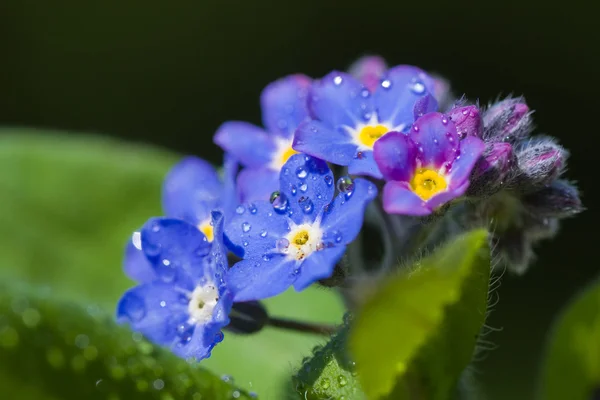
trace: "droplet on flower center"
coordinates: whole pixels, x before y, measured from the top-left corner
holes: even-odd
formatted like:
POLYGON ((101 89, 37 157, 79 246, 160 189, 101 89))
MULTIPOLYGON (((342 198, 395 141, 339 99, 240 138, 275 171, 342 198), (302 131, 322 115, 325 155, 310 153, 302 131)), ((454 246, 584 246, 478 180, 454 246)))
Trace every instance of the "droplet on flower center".
POLYGON ((418 168, 416 171, 410 183, 411 188, 415 194, 416 194, 422 199, 426 201, 438 193, 445 191, 447 187, 446 178, 434 170, 425 168, 418 168))
POLYGON ((383 125, 377 125, 375 126, 364 126, 359 133, 359 140, 363 145, 367 147, 372 148, 375 142, 389 131, 387 127, 383 125))
POLYGON ((281 165, 283 165, 287 162, 290 157, 296 154, 298 154, 298 152, 296 151, 290 146, 281 153, 281 165))
POLYGON ((206 237, 209 242, 212 242, 214 239, 214 229, 210 221, 206 221, 199 224, 198 228, 206 237))

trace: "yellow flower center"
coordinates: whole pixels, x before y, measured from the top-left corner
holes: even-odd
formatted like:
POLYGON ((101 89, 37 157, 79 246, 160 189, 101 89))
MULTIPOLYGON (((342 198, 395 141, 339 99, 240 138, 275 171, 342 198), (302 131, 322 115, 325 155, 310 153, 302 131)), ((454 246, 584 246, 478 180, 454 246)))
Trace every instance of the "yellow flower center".
POLYGON ((293 238, 292 243, 293 244, 297 247, 299 247, 304 245, 309 241, 310 235, 309 237, 309 232, 305 230, 302 230, 295 234, 293 238))
POLYGON ((364 126, 359 133, 359 140, 363 145, 367 147, 372 148, 375 142, 389 131, 388 127, 381 125, 376 125, 374 126, 364 126))
POLYGON ((214 231, 213 227, 210 223, 210 221, 207 221, 200 224, 199 224, 198 228, 206 237, 209 242, 212 242, 214 239, 214 231))
POLYGON ((287 162, 290 157, 294 155, 300 153, 296 151, 290 146, 281 153, 281 165, 283 165, 287 162))
POLYGON ((416 169, 416 171, 410 183, 410 185, 414 193, 418 195, 422 200, 427 200, 438 193, 444 191, 447 187, 447 183, 444 177, 434 170, 423 168, 416 169))

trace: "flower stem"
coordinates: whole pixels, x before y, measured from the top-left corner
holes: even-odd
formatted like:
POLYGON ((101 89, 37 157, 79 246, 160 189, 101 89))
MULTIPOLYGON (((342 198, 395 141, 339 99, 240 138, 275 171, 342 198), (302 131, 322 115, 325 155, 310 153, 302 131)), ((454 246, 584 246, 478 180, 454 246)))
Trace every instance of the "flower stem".
POLYGON ((278 318, 270 317, 268 321, 267 320, 267 325, 281 329, 292 330, 300 332, 318 334, 326 336, 330 336, 337 331, 337 326, 331 325, 314 323, 292 320, 293 319, 278 318))

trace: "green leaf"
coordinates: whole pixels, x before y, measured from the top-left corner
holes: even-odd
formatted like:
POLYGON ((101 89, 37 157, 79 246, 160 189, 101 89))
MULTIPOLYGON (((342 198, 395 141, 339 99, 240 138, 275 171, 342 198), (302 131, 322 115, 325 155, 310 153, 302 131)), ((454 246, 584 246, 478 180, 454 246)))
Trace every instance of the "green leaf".
POLYGON ((546 350, 541 375, 538 399, 543 400, 596 400, 600 394, 600 281, 596 281, 570 302, 554 324, 546 350))
POLYGON ((390 279, 359 311, 348 342, 356 362, 359 379, 368 398, 375 399, 387 396, 394 399, 416 399, 439 400, 451 398, 461 374, 472 358, 478 334, 485 319, 490 268, 487 241, 487 232, 479 230, 460 236, 423 260, 413 272, 390 279))
POLYGON ((126 327, 118 326, 113 322, 112 316, 96 308, 85 309, 70 302, 57 301, 48 290, 7 282, 0 285, 0 360, 0 386, 7 398, 30 399, 149 399, 171 400, 180 399, 250 399, 246 393, 225 382, 197 364, 191 364, 164 349, 152 345, 137 334, 133 334, 126 327))
POLYGON ((325 346, 316 346, 313 350, 313 356, 304 360, 303 365, 293 377, 293 383, 296 391, 300 398, 308 400, 344 399, 353 400, 365 399, 356 376, 355 363, 350 357, 347 350, 347 344, 349 329, 349 313, 342 327, 330 340, 325 346))
MULTIPOLYGON (((122 273, 122 260, 125 243, 132 231, 140 227, 149 217, 161 215, 160 192, 164 176, 179 157, 169 152, 146 146, 129 144, 97 136, 69 134, 47 131, 0 129, 0 243, 0 280, 15 278, 50 288, 58 296, 66 300, 97 305, 111 315, 122 292, 135 284, 122 273)), ((265 398, 284 398, 295 363, 323 340, 319 337, 268 328, 256 335, 240 336, 226 333, 224 342, 215 347, 211 359, 202 361, 202 365, 217 373, 234 376, 236 384, 265 398)), ((292 317, 326 323, 339 322, 343 312, 341 301, 333 292, 312 288, 301 293, 291 290, 265 302, 271 314, 283 317, 292 317)))

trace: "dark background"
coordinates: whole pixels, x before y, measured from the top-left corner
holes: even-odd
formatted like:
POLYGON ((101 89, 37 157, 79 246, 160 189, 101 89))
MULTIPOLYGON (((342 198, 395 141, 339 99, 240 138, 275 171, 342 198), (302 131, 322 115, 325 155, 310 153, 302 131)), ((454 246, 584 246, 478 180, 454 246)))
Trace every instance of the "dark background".
POLYGON ((451 81, 455 92, 486 103, 500 94, 524 94, 535 112, 538 132, 551 134, 572 152, 567 176, 579 182, 588 211, 579 217, 565 222, 557 239, 538 248, 539 262, 522 278, 506 276, 499 290, 500 301, 488 324, 504 329, 487 337, 499 346, 479 366, 479 376, 498 399, 530 399, 538 357, 551 317, 572 294, 599 272, 594 260, 594 233, 599 222, 595 212, 597 176, 598 94, 600 90, 598 71, 600 36, 595 9, 572 1, 557 7, 544 0, 491 2, 397 1, 321 1, 286 2, 270 0, 239 1, 145 0, 3 0, 0 4, 0 125, 32 126, 99 133, 157 145, 219 162, 221 154, 212 143, 212 134, 221 122, 232 119, 260 122, 258 99, 261 89, 272 80, 299 71, 318 78, 332 69, 344 69, 356 58, 366 53, 383 55, 391 64, 409 63, 443 75, 451 81))

